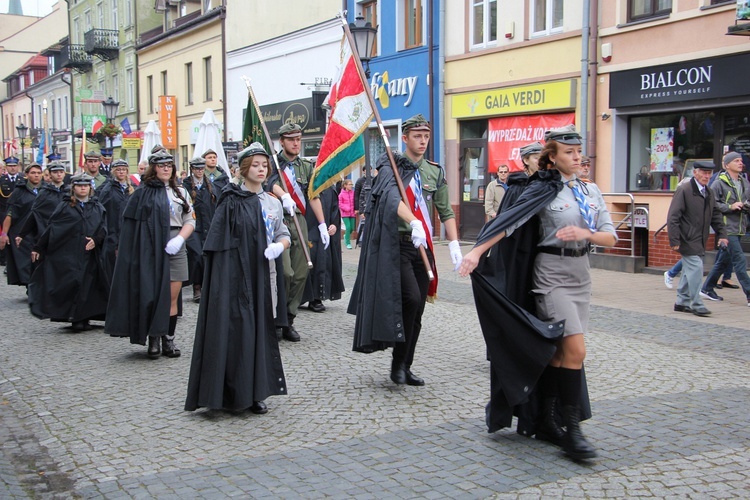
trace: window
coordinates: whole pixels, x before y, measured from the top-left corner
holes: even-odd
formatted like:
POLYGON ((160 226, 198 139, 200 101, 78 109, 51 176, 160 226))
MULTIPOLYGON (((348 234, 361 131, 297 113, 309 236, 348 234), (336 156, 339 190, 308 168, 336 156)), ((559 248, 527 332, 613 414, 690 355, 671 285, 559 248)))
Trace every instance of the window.
POLYGON ((532 30, 532 36, 547 36, 554 33, 562 32, 563 24, 563 0, 534 0, 531 14, 532 30))
POLYGON ((111 7, 112 23, 113 29, 119 29, 118 16, 118 0, 111 0, 111 7))
POLYGON ((497 0, 472 0, 472 10, 470 18, 471 44, 472 47, 484 47, 497 41, 497 0))
POLYGON ((182 170, 188 172, 189 172, 188 155, 188 146, 186 145, 182 145, 181 147, 180 145, 181 158, 182 170))
POLYGON ((66 130, 69 126, 69 117, 68 100, 68 96, 64 96, 63 99, 63 107, 61 113, 61 122, 65 124, 61 127, 66 130))
MULTIPOLYGON (((365 21, 370 23, 374 27, 378 27, 377 18, 377 1, 369 1, 361 4, 362 12, 362 16, 364 17, 365 21)), ((377 35, 373 44, 373 50, 371 55, 374 57, 378 55, 377 46, 377 35)))
POLYGON ((85 27, 85 31, 88 31, 92 29, 92 22, 91 11, 87 9, 84 13, 85 27))
POLYGON ((422 4, 422 0, 401 0, 403 7, 402 13, 403 15, 403 35, 404 39, 403 48, 407 49, 417 47, 423 45, 423 30, 424 20, 422 4))
POLYGON ((204 86, 205 90, 204 101, 212 101, 212 76, 211 61, 211 57, 207 57, 203 59, 204 65, 204 86))
POLYGON ((83 34, 81 26, 81 22, 80 18, 76 17, 73 21, 74 31, 74 40, 75 40, 74 44, 79 44, 79 45, 83 43, 83 34))
POLYGON ((154 99, 153 76, 149 75, 147 78, 147 108, 149 113, 154 113, 154 99))
POLYGON ((112 76, 112 80, 113 90, 111 95, 115 101, 120 102, 119 85, 119 78, 118 74, 113 74, 112 76))
POLYGON ((629 14, 628 19, 630 22, 649 18, 661 16, 670 14, 672 10, 672 0, 629 0, 628 8, 629 10, 629 14))
POLYGON ((161 74, 161 84, 162 95, 168 95, 167 76, 167 71, 162 71, 161 74))
POLYGON ((212 8, 212 1, 210 0, 204 0, 203 3, 203 12, 205 13, 211 10, 212 8))
POLYGON ((126 69, 127 89, 127 105, 130 110, 134 109, 134 97, 135 99, 134 90, 134 73, 133 69, 126 69))
POLYGON ((186 95, 186 101, 187 105, 193 105, 193 86, 192 67, 192 63, 186 63, 185 66, 186 95))
MULTIPOLYGON (((57 118, 58 120, 57 112, 57 108, 56 103, 54 99, 52 99, 50 103, 51 105, 51 121, 49 116, 48 119, 46 126, 49 127, 53 128, 53 129, 57 127, 57 118)), ((44 122, 40 122, 43 124, 44 126, 44 122)))
POLYGON ((97 19, 98 23, 97 28, 104 29, 105 27, 104 15, 104 11, 102 3, 100 2, 101 3, 97 3, 96 7, 97 11, 97 19))
POLYGON ((132 0, 125 0, 124 6, 125 10, 124 15, 125 13, 125 27, 129 27, 133 24, 132 21, 132 12, 133 14, 132 0))

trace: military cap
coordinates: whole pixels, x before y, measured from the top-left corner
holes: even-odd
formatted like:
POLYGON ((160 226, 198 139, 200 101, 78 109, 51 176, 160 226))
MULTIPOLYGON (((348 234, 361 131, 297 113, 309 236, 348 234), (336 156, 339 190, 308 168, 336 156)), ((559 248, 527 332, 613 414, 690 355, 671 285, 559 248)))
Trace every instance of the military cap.
POLYGON ((100 151, 102 157, 112 157, 113 155, 113 149, 107 148, 101 148, 100 151))
POLYGON ((71 185, 86 185, 93 186, 94 179, 91 175, 84 173, 79 174, 75 175, 71 178, 71 185))
POLYGON ((99 152, 95 151, 89 151, 84 154, 84 156, 87 160, 90 159, 96 159, 101 160, 101 155, 99 152))
POLYGON ((217 153, 211 149, 208 149, 200 156, 205 159, 207 155, 212 154, 217 155, 217 153))
POLYGON ((542 152, 543 146, 540 142, 536 142, 529 144, 525 145, 520 148, 520 156, 523 158, 532 154, 538 154, 542 152))
POLYGON ((61 155, 55 152, 49 153, 46 157, 49 162, 53 162, 56 161, 61 160, 61 155))
POLYGON ((121 167, 125 167, 129 169, 129 165, 127 161, 123 159, 117 159, 119 160, 115 160, 110 166, 112 170, 113 169, 121 167))
POLYGON ((166 151, 167 150, 162 149, 150 155, 148 159, 149 164, 160 164, 174 162, 174 157, 166 151))
POLYGON ((24 172, 27 173, 33 168, 39 168, 37 169, 43 170, 42 166, 37 163, 34 162, 26 166, 24 172))
POLYGON ((238 163, 242 163, 245 158, 250 157, 256 155, 262 155, 269 159, 270 159, 270 156, 265 149, 262 144, 258 142, 254 142, 246 148, 238 153, 237 160, 238 158, 238 163))
POLYGON ((713 171, 714 169, 714 163, 711 161, 696 161, 693 165, 693 169, 709 170, 713 171))
POLYGON ((574 125, 570 125, 563 127, 549 130, 545 132, 545 142, 553 140, 562 144, 571 145, 578 145, 582 144, 581 136, 576 130, 574 125))
POLYGON ((62 163, 58 162, 52 162, 47 165, 47 170, 51 172, 54 171, 64 171, 65 167, 62 163))
POLYGON ((8 157, 4 159, 4 163, 7 165, 18 165, 19 163, 19 159, 15 157, 8 157))
POLYGON ((206 163, 204 159, 200 157, 196 157, 189 161, 190 168, 195 169, 201 169, 205 168, 206 163))
POLYGON ((163 145, 158 144, 154 146, 153 146, 150 152, 150 154, 154 154, 159 151, 166 151, 166 147, 165 149, 163 145))
POLYGON ((302 131, 301 127, 297 124, 293 123, 286 123, 279 128, 278 132, 281 137, 297 137, 302 135, 302 131))
POLYGON ((426 118, 421 114, 417 114, 403 122, 402 129, 403 133, 407 133, 408 131, 415 130, 430 131, 431 129, 430 125, 426 118))

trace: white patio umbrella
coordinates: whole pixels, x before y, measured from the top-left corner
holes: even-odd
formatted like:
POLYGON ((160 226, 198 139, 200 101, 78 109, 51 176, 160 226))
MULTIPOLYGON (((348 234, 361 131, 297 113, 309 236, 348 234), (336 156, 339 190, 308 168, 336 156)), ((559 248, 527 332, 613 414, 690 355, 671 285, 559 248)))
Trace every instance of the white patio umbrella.
POLYGON ((161 142, 161 133, 155 121, 150 119, 145 130, 139 163, 144 161, 147 162, 152 148, 161 142))
POLYGON ((204 113, 199 125, 199 130, 196 141, 194 151, 196 157, 201 157, 208 149, 212 150, 217 154, 218 164, 231 179, 231 175, 226 156, 223 149, 221 132, 220 131, 220 125, 216 119, 213 110, 209 108, 204 113))

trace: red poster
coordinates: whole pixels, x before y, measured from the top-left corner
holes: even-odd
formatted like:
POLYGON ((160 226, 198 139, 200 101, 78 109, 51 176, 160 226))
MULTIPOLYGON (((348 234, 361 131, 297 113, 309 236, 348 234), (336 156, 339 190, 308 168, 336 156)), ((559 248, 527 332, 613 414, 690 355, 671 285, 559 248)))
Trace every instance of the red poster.
POLYGON ((506 164, 510 167, 510 172, 523 170, 523 166, 519 152, 521 146, 538 141, 544 144, 544 134, 546 130, 561 127, 575 123, 575 113, 562 113, 562 114, 503 117, 489 119, 488 136, 488 173, 496 173, 499 165, 506 164))
POLYGON ((177 141, 177 129, 176 106, 176 96, 159 96, 159 103, 160 107, 159 118, 159 124, 161 129, 162 139, 162 145, 168 149, 176 149, 178 144, 177 141))

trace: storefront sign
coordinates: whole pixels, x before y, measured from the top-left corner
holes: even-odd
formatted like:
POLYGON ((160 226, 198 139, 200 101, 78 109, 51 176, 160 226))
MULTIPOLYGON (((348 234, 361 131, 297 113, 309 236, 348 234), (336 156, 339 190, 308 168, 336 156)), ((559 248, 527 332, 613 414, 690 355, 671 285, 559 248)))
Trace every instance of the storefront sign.
POLYGON ((576 105, 576 81, 571 79, 563 81, 498 89, 488 91, 476 92, 455 95, 451 97, 452 118, 473 118, 487 116, 493 116, 568 109, 574 109, 576 105))
POLYGON ((122 142, 122 149, 141 149, 142 140, 139 138, 131 138, 123 137, 122 142))
POLYGON ((162 145, 168 149, 173 149, 177 148, 177 130, 176 107, 176 96, 159 96, 159 105, 160 109, 159 118, 159 125, 161 129, 162 141, 162 145))
POLYGON ((321 121, 315 121, 313 114, 313 104, 312 97, 297 100, 287 101, 263 106, 259 106, 267 128, 272 139, 278 139, 278 130, 283 124, 290 123, 298 124, 302 129, 304 135, 322 135, 325 130, 325 123, 321 121))
POLYGON ((511 172, 523 170, 523 164, 520 157, 520 147, 533 142, 544 142, 544 134, 546 130, 575 123, 575 113, 563 113, 561 114, 505 117, 489 119, 488 124, 488 172, 495 173, 499 165, 508 165, 511 172))
POLYGON ((384 71, 383 73, 375 72, 372 76, 370 84, 371 91, 375 99, 380 101, 381 107, 385 109, 389 107, 391 97, 407 96, 402 106, 408 107, 412 102, 417 85, 418 76, 409 76, 401 78, 390 79, 388 71, 384 71))
POLYGON ((689 61, 612 73, 610 80, 610 99, 609 106, 613 108, 631 106, 743 96, 747 95, 746 83, 750 77, 750 54, 737 55, 689 61))

